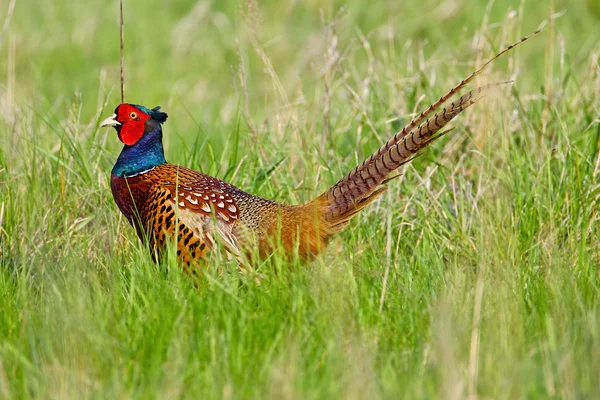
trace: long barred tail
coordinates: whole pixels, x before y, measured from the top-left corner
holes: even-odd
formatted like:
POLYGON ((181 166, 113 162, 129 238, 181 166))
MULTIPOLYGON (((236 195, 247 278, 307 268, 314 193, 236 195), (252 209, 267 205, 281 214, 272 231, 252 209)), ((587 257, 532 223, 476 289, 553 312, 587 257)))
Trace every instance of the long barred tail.
POLYGON ((486 90, 510 82, 494 83, 480 87, 463 95, 457 100, 430 117, 431 114, 440 109, 443 104, 477 76, 489 64, 506 52, 542 31, 538 30, 512 44, 496 55, 441 97, 426 110, 420 114, 366 160, 328 190, 312 202, 322 205, 324 214, 324 219, 331 233, 339 230, 346 226, 350 218, 378 197, 386 188, 381 186, 387 181, 393 172, 416 157, 420 151, 436 139, 444 135, 450 130, 441 131, 448 123, 464 110, 472 105, 481 98, 486 90))
POLYGON ((381 186, 387 180, 391 173, 410 161, 424 148, 432 142, 445 134, 448 130, 438 133, 453 119, 464 110, 472 105, 481 98, 485 90, 508 82, 485 85, 465 94, 445 108, 428 119, 410 132, 399 137, 395 143, 388 142, 345 177, 320 196, 328 205, 325 215, 325 220, 333 224, 332 228, 338 225, 340 229, 344 227, 348 220, 363 208, 377 198, 386 188, 381 186))

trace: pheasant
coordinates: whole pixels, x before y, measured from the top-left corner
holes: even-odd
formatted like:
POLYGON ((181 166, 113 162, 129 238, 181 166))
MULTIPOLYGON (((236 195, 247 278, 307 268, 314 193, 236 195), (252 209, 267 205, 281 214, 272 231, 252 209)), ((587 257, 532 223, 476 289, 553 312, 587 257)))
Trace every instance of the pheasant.
POLYGON ((207 253, 219 246, 238 259, 255 255, 264 258, 280 247, 289 256, 296 254, 305 259, 312 258, 324 249, 332 236, 347 226, 353 216, 375 200, 386 190, 385 183, 394 177, 395 171, 416 157, 420 151, 449 131, 443 129, 450 121, 481 98, 486 90, 508 82, 488 84, 466 93, 444 108, 440 107, 470 82, 490 63, 506 52, 541 31, 537 31, 506 48, 488 61, 441 97, 347 175, 315 199, 303 205, 287 205, 249 194, 226 182, 182 166, 166 163, 162 142, 163 132, 162 127, 168 116, 157 107, 151 109, 135 104, 120 104, 112 115, 102 122, 101 126, 114 127, 124 146, 111 173, 111 188, 114 199, 120 210, 135 228, 140 239, 148 241, 153 255, 161 255, 170 241, 176 242, 177 256, 186 269, 206 257, 207 253))

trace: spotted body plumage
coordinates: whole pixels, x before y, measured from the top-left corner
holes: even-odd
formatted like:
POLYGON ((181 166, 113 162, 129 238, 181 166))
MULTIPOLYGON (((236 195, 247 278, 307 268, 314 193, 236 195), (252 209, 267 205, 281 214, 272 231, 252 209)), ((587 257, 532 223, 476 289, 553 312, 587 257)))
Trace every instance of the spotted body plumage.
POLYGON ((218 243, 223 244, 230 255, 241 256, 240 245, 250 241, 249 235, 244 235, 244 231, 249 232, 260 226, 260 219, 254 218, 248 205, 258 202, 266 208, 271 207, 276 213, 277 203, 252 196, 221 180, 178 165, 165 163, 131 176, 111 176, 111 188, 118 207, 136 229, 140 239, 148 241, 151 247, 156 249, 159 257, 170 239, 177 238, 177 255, 186 264, 202 258, 218 243), (240 223, 245 229, 239 228, 240 223))

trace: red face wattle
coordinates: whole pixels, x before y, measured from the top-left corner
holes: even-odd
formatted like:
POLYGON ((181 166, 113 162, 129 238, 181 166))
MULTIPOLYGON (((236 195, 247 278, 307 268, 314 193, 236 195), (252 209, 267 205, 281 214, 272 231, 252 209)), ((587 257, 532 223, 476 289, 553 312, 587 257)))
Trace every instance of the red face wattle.
POLYGON ((135 144, 144 134, 145 122, 151 117, 137 108, 129 104, 121 104, 115 109, 116 119, 121 125, 117 126, 118 136, 123 143, 130 146, 135 144))
POLYGON ((137 107, 130 104, 121 104, 115 109, 115 113, 105 120, 99 125, 102 127, 114 127, 117 131, 119 139, 125 144, 131 146, 138 142, 144 134, 145 126, 146 121, 152 117, 146 113, 142 111, 137 107))

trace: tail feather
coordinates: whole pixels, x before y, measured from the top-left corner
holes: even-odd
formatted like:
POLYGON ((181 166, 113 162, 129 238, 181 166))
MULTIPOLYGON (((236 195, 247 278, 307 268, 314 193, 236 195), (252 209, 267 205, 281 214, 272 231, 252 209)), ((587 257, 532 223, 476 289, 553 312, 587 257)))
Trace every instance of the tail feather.
POLYGON ((489 84, 468 92, 445 108, 431 116, 435 112, 441 108, 448 100, 466 86, 490 64, 505 53, 522 43, 540 33, 540 29, 512 44, 491 58, 480 67, 442 96, 434 103, 415 118, 366 160, 328 190, 313 201, 308 205, 317 205, 327 226, 327 236, 345 227, 350 219, 363 208, 372 202, 386 190, 381 186, 394 177, 392 173, 418 156, 420 151, 452 129, 447 129, 439 133, 448 123, 464 110, 478 101, 486 90, 510 82, 505 82, 489 84))
POLYGON ((322 195, 318 199, 326 202, 325 220, 335 225, 346 222, 363 208, 372 202, 383 193, 385 188, 380 186, 387 181, 391 173, 418 156, 420 151, 450 130, 446 130, 438 134, 448 123, 464 110, 478 101, 486 90, 509 82, 503 82, 486 85, 478 88, 465 94, 445 108, 429 118, 391 145, 387 143, 344 178, 339 181, 322 195))
POLYGON ((396 171, 419 155, 420 151, 453 129, 444 129, 446 125, 462 112, 482 98, 486 90, 509 82, 492 83, 468 92, 444 108, 442 106, 476 77, 482 70, 499 57, 516 46, 542 32, 538 30, 505 48, 445 94, 408 124, 361 164, 357 166, 346 176, 321 195, 307 204, 284 208, 282 218, 289 222, 283 225, 285 236, 291 247, 294 242, 293 238, 300 234, 298 251, 302 254, 309 256, 317 254, 324 246, 332 235, 344 228, 352 217, 369 204, 376 200, 386 189, 384 184, 398 176, 396 171), (314 215, 317 220, 307 219, 305 215, 314 215))

